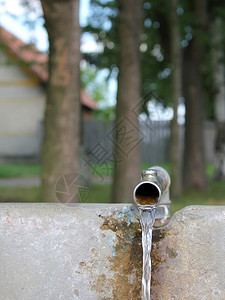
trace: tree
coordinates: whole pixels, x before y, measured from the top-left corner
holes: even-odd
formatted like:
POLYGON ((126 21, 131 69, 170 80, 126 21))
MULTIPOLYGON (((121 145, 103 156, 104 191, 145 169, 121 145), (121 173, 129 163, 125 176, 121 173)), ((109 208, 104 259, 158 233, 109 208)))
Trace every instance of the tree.
MULTIPOLYGON (((168 48, 169 50, 168 39, 169 33, 168 6, 165 1, 154 0, 150 2, 147 1, 143 3, 142 12, 142 18, 144 19, 141 37, 140 38, 141 74, 142 80, 141 89, 142 95, 145 100, 143 103, 143 109, 146 113, 146 104, 152 98, 145 96, 150 94, 149 91, 153 91, 159 98, 163 100, 163 104, 168 104, 168 96, 171 92, 170 86, 170 82, 168 79, 170 73, 168 48)), ((98 58, 93 61, 93 55, 86 55, 85 59, 90 60, 91 62, 95 61, 96 65, 100 68, 107 68, 112 71, 117 67, 119 67, 118 62, 119 43, 118 30, 118 20, 119 14, 118 5, 118 1, 114 0, 91 0, 91 13, 88 22, 89 24, 82 31, 92 33, 97 43, 103 44, 103 49, 102 53, 98 53, 98 58)))
POLYGON ((178 1, 176 0, 171 0, 170 13, 170 32, 171 34, 170 39, 171 51, 170 49, 172 68, 172 96, 171 94, 172 99, 174 114, 173 118, 171 121, 170 153, 171 173, 171 192, 172 198, 177 198, 181 195, 182 189, 182 180, 181 157, 181 147, 179 135, 179 126, 177 120, 177 115, 179 100, 181 96, 182 88, 182 81, 181 77, 182 73, 181 66, 181 55, 179 27, 179 22, 177 13, 178 1))
MULTIPOLYGON (((212 75, 211 72, 210 59, 206 59, 206 54, 209 55, 209 41, 211 37, 207 34, 207 8, 216 7, 218 15, 224 20, 224 5, 222 0, 194 1, 180 0, 177 8, 177 12, 180 18, 179 21, 183 59, 183 94, 186 100, 186 122, 184 172, 183 176, 186 186, 204 188, 206 180, 203 135, 203 129, 205 117, 209 115, 212 119, 214 109, 212 75), (207 89, 207 93, 203 92, 207 89)), ((174 105, 169 100, 174 99, 172 95, 174 88, 173 77, 176 73, 172 66, 171 61, 173 45, 170 36, 170 19, 168 16, 168 2, 160 0, 153 0, 150 2, 145 0, 143 7, 144 28, 141 37, 141 46, 140 46, 142 61, 142 85, 141 83, 142 96, 149 94, 149 90, 153 91, 157 98, 162 100, 163 105, 174 105)), ((118 21, 117 1, 101 0, 92 0, 92 16, 87 30, 94 33, 96 40, 104 45, 104 50, 98 57, 99 67, 107 67, 112 69, 116 64, 118 66, 117 54, 119 49, 118 37, 116 28, 118 21), (97 21, 94 16, 98 16, 97 21), (104 24, 108 25, 104 29, 104 24)), ((150 100, 150 97, 145 97, 144 108, 146 107, 146 102, 150 100)), ((175 124, 175 117, 172 124, 172 141, 173 139, 173 124, 175 124)), ((172 149, 174 156, 178 153, 172 149)), ((174 184, 177 179, 173 179, 174 184)), ((223 89, 224 83, 220 89, 223 89)))
POLYGON ((194 0, 193 3, 194 21, 193 30, 193 37, 189 44, 185 49, 184 53, 183 82, 186 111, 185 134, 184 168, 184 181, 185 187, 196 188, 202 190, 205 188, 206 184, 205 162, 204 147, 204 133, 203 129, 205 113, 204 98, 203 75, 203 65, 205 52, 204 33, 207 32, 207 4, 206 0, 194 0))
POLYGON ((217 123, 217 134, 215 142, 215 150, 216 154, 215 161, 215 179, 225 179, 225 126, 225 78, 224 55, 224 50, 223 52, 224 44, 224 21, 221 15, 215 15, 214 11, 211 31, 212 33, 212 48, 213 68, 215 96, 215 116, 217 123))
POLYGON ((216 16, 212 22, 212 53, 214 72, 214 77, 215 99, 215 116, 217 121, 220 122, 225 122, 225 84, 224 86, 225 78, 224 55, 224 26, 225 26, 224 22, 221 18, 221 17, 216 16))
MULTIPOLYGON (((80 38, 79 15, 79 0, 67 0, 63 1, 57 0, 41 0, 44 13, 45 22, 45 26, 48 32, 50 49, 49 54, 49 76, 45 120, 44 119, 45 133, 42 154, 42 196, 44 201, 49 202, 55 201, 54 189, 55 181, 61 176, 70 172, 74 172, 78 173, 78 167, 80 123, 80 70, 79 66, 80 62, 80 38)), ((73 201, 78 201, 78 199, 73 198, 73 201)))
POLYGON ((136 0, 118 0, 119 16, 118 24, 119 46, 119 64, 118 89, 116 115, 116 123, 114 132, 115 140, 115 158, 118 163, 115 165, 113 183, 112 202, 130 202, 132 197, 133 188, 138 182, 140 175, 140 150, 139 127, 138 115, 139 113, 139 102, 141 97, 140 74, 140 52, 139 50, 142 27, 142 1, 136 0))

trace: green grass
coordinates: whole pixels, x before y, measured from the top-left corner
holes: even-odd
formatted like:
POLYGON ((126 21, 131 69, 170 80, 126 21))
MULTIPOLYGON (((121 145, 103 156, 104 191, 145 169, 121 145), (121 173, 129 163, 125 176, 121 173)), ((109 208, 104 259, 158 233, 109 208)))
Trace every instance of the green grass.
MULTIPOLYGON (((41 170, 41 169, 40 165, 28 164, 0 164, 0 178, 6 178, 25 177, 40 176, 41 170)), ((113 172, 113 164, 111 163, 106 163, 108 164, 95 165, 93 166, 92 173, 93 176, 111 176, 113 172)), ((142 163, 142 169, 147 169, 150 165, 146 163, 142 163)), ((162 167, 169 171, 169 165, 167 164, 163 164, 162 167)))
MULTIPOLYGON (((207 164, 206 169, 206 174, 209 179, 213 178, 215 167, 213 164, 207 164)), ((170 164, 168 163, 163 163, 161 164, 158 165, 162 167, 170 174, 171 168, 170 169, 170 164)), ((142 163, 142 170, 145 169, 154 166, 147 163, 142 163)))
POLYGON ((183 195, 183 196, 178 199, 174 200, 172 199, 171 210, 172 215, 174 212, 183 208, 186 206, 193 205, 225 205, 225 182, 221 181, 214 181, 210 180, 206 189, 204 192, 196 191, 198 190, 193 190, 185 191, 183 195))
MULTIPOLYGON (((111 176, 113 172, 113 164, 111 163, 106 163, 104 164, 97 164, 93 166, 92 173, 93 176, 111 176)), ((143 162, 141 165, 141 170, 147 169, 148 168, 154 165, 147 163, 143 162)), ((170 167, 168 163, 164 163, 159 165, 164 168, 169 172, 170 171, 170 167)))
POLYGON ((41 202, 40 192, 40 188, 38 187, 22 187, 20 186, 16 187, 0 186, 0 202, 25 202, 29 203, 29 202, 33 203, 37 202, 41 202))
POLYGON ((0 164, 0 178, 8 178, 23 177, 40 176, 40 171, 41 173, 40 167, 39 165, 27 164, 0 164))
MULTIPOLYGON (((171 215, 178 211, 186 206, 193 205, 225 205, 225 182, 220 182, 210 181, 210 182, 207 188, 204 192, 193 190, 186 191, 183 196, 175 200, 171 199, 171 215)), ((109 184, 99 185, 96 184, 91 187, 90 191, 90 195, 87 201, 89 203, 110 203, 111 187, 109 184)))
POLYGON ((90 191, 89 196, 87 200, 87 203, 110 203, 111 197, 111 185, 109 184, 94 184, 90 187, 90 191))
MULTIPOLYGON (((41 168, 40 165, 36 164, 0 164, 0 178, 6 178, 25 177, 40 176, 41 172, 41 168)), ((113 172, 113 164, 111 163, 106 163, 108 164, 94 165, 93 168, 92 172, 93 176, 111 176, 113 172)), ((208 178, 212 178, 214 173, 214 167, 212 164, 208 164, 206 170, 208 178)), ((167 162, 163 164, 159 164, 164 168, 170 173, 170 166, 167 162)), ((150 167, 153 166, 147 163, 142 163, 141 168, 142 170, 150 167)))
MULTIPOLYGON (((211 181, 207 188, 205 192, 201 192, 194 190, 190 191, 186 191, 180 199, 172 200, 171 207, 171 215, 175 212, 187 206, 192 205, 225 205, 225 186, 224 182, 216 181, 211 181)), ((0 202, 41 202, 40 193, 40 189, 37 187, 0 187, 0 202)), ((89 195, 86 203, 110 203, 111 189, 111 184, 93 184, 90 189, 89 195)))
MULTIPOLYGON (((38 187, 28 187, 14 186, 10 187, 6 186, 0 186, 0 202, 24 202, 31 203, 42 202, 40 192, 40 188, 38 187)), ((89 203, 110 203, 111 188, 110 184, 95 184, 90 187, 89 195, 87 201, 89 203)))
MULTIPOLYGON (((207 165, 207 173, 209 180, 207 189, 203 192, 201 192, 194 190, 185 191, 181 198, 174 200, 172 198, 171 209, 171 214, 178 210, 190 205, 225 205, 225 183, 222 181, 213 181, 214 167, 213 165, 207 165)), ((36 187, 8 187, 0 187, 0 202, 41 202, 40 192, 40 188, 36 187)), ((1 164, 0 167, 0 177, 3 178, 24 177, 31 176, 40 176, 40 165, 22 165, 24 164, 6 165, 1 164)), ((89 203, 109 203, 111 198, 111 184, 93 184, 90 189, 89 195, 87 201, 89 203)), ((100 166, 95 166, 101 175, 110 175, 112 172, 112 165, 104 165, 100 166)), ((170 173, 170 168, 169 164, 162 164, 160 165, 170 173)), ((142 170, 152 166, 146 163, 142 163, 142 170)))

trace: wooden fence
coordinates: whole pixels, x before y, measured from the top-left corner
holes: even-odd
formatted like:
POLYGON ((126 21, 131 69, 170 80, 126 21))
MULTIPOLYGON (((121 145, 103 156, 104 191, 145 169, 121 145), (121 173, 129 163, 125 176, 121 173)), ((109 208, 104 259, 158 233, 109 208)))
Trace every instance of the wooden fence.
MULTIPOLYGON (((156 121, 148 120, 146 121, 140 121, 140 137, 141 149, 142 161, 150 164, 161 163, 168 161, 168 151, 170 132, 170 122, 166 121, 156 121)), ((99 157, 103 157, 105 152, 108 156, 109 161, 112 157, 114 145, 112 138, 112 134, 114 129, 114 125, 113 122, 100 121, 92 120, 85 120, 83 124, 83 145, 89 157, 92 157, 97 163, 102 161, 97 161, 99 157)))

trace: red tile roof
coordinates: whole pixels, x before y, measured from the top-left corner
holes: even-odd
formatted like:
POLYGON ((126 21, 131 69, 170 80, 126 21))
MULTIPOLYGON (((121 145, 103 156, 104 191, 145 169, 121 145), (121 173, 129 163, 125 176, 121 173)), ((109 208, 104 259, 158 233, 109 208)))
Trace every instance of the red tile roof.
MULTIPOLYGON (((34 45, 30 45, 25 43, 17 37, 0 26, 0 42, 10 53, 21 61, 26 63, 26 67, 34 73, 41 81, 46 82, 48 79, 48 68, 47 70, 48 56, 44 53, 40 52, 34 45)), ((82 104, 90 109, 95 110, 97 107, 95 101, 88 95, 86 91, 82 89, 81 92, 81 100, 82 104)))

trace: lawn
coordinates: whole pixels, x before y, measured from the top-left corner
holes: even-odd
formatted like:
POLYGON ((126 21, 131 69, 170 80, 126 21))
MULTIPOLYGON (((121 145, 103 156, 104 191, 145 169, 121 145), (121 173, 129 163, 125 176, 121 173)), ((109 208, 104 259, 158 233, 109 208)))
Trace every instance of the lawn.
MULTIPOLYGON (((171 213, 173 214, 174 212, 183 208, 186 206, 193 205, 225 205, 225 182, 220 182, 210 181, 207 188, 205 192, 193 191, 186 191, 183 196, 175 200, 171 199, 171 213)), ((101 203, 110 203, 111 186, 108 184, 99 185, 95 184, 97 185, 92 185, 90 191, 90 195, 88 199, 88 203, 92 203, 96 202, 101 203)))
POLYGON ((40 188, 38 187, 32 187, 10 186, 0 186, 0 202, 30 202, 34 203, 35 202, 41 202, 40 195, 40 188))
MULTIPOLYGON (((29 177, 40 176, 41 172, 41 168, 40 165, 36 164, 0 164, 0 178, 6 178, 25 177, 29 177)), ((113 167, 112 163, 106 163, 108 164, 94 165, 93 164, 92 175, 95 176, 111 176, 113 171, 113 167)), ((212 164, 208 164, 207 167, 206 172, 207 170, 207 175, 211 178, 213 175, 214 171, 214 167, 212 164)), ((170 166, 167 162, 163 164, 159 164, 164 168, 170 173, 170 166)), ((142 171, 144 169, 146 169, 151 166, 147 163, 143 162, 141 167, 142 171)))
MULTIPOLYGON (((193 191, 186 191, 183 196, 179 199, 175 200, 171 199, 172 200, 171 207, 171 214, 187 206, 192 205, 225 205, 225 186, 224 182, 214 181, 210 181, 207 188, 205 192, 193 191)), ((40 189, 37 187, 0 187, 0 202, 41 202, 40 193, 40 189)), ((110 203, 111 188, 111 184, 93 184, 90 188, 89 197, 88 195, 87 203, 110 203)))
POLYGON ((0 164, 0 178, 8 178, 23 177, 27 177, 40 176, 41 168, 40 170, 40 165, 36 164, 0 164))
MULTIPOLYGON (((195 190, 187 191, 179 199, 173 200, 172 198, 171 211, 172 215, 176 211, 181 209, 186 206, 199 204, 200 205, 225 205, 225 183, 221 181, 214 181, 213 178, 214 169, 213 165, 207 165, 208 184, 207 188, 203 193, 195 190)), ((0 186, 0 202, 41 202, 40 189, 39 187, 23 187, 19 186, 17 187, 11 186, 13 187, 0 186)), ((40 176, 41 169, 39 165, 29 164, 24 165, 22 164, 6 165, 0 164, 0 178, 27 177, 40 176)), ((91 184, 89 195, 86 202, 89 203, 110 203, 111 188, 111 184, 91 184)), ((113 167, 107 164, 100 166, 95 166, 94 169, 97 173, 96 176, 102 175, 107 176, 111 175, 113 167)), ((170 168, 169 164, 163 164, 161 165, 170 173, 170 168)), ((142 169, 148 168, 150 164, 142 163, 142 169)))

